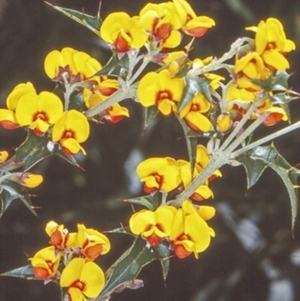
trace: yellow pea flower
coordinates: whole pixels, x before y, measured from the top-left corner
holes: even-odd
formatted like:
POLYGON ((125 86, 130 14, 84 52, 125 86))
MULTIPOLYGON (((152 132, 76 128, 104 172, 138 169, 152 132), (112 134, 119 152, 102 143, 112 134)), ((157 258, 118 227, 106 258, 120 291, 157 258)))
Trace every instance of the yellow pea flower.
POLYGON ((99 256, 105 254, 109 251, 111 247, 109 239, 103 234, 96 230, 89 228, 88 230, 82 223, 77 225, 78 230, 77 234, 71 233, 71 239, 67 241, 67 246, 70 248, 80 249, 80 256, 84 256, 86 259, 93 260, 99 256))
POLYGON ((57 121, 61 116, 63 112, 63 105, 60 99, 54 94, 50 92, 44 91, 38 95, 34 92, 30 92, 21 97, 17 105, 16 110, 16 119, 20 126, 27 126, 34 131, 36 135, 41 135, 48 131, 49 127, 57 121))
POLYGON ((255 79, 258 80, 265 80, 270 76, 270 71, 264 64, 263 60, 257 52, 251 52, 240 58, 237 57, 236 59, 234 71, 236 75, 236 82, 240 88, 243 88, 253 92, 261 90, 261 87, 253 83, 251 80, 255 79))
POLYGON ((49 221, 46 225, 45 230, 46 232, 50 238, 50 244, 55 247, 56 250, 62 250, 66 247, 66 243, 68 236, 68 230, 64 228, 64 225, 60 224, 61 225, 58 224, 54 221, 49 221))
POLYGON ((208 112, 211 106, 211 105, 207 99, 205 98, 203 94, 199 93, 180 111, 180 118, 184 119, 190 128, 196 131, 205 132, 207 132, 213 129, 213 126, 208 118, 204 115, 202 114, 208 112))
MULTIPOLYGON (((177 160, 177 164, 180 171, 180 175, 183 187, 185 189, 192 181, 198 174, 197 168, 194 169, 194 173, 192 175, 191 172, 191 163, 184 160, 177 160)), ((205 183, 201 185, 195 190, 191 196, 192 200, 200 201, 213 197, 213 191, 209 188, 208 183, 209 185, 209 181, 206 181, 205 183)))
POLYGON ((128 52, 131 49, 138 49, 145 45, 145 44, 148 39, 148 35, 142 25, 138 17, 130 17, 127 13, 123 12, 116 12, 108 15, 104 20, 100 29, 100 35, 103 39, 103 40, 112 45, 113 49, 120 53, 128 52))
POLYGON ((170 192, 179 186, 181 180, 180 177, 178 168, 175 160, 168 157, 164 158, 160 158, 154 157, 156 158, 150 158, 145 160, 138 165, 136 171, 141 180, 144 184, 144 189, 146 193, 152 193, 158 191, 170 192))
POLYGON ((200 37, 204 35, 207 31, 211 27, 215 26, 215 21, 212 19, 206 16, 197 16, 187 1, 183 0, 173 0, 174 5, 179 19, 180 19, 181 23, 181 29, 188 35, 195 37, 200 37))
POLYGON ((165 116, 169 116, 173 111, 177 111, 177 103, 180 101, 184 87, 184 83, 182 78, 177 78, 172 76, 168 69, 165 69, 158 73, 152 72, 147 73, 139 82, 137 90, 137 94, 141 104, 145 107, 149 107, 155 105, 157 105, 158 110, 165 116))
POLYGON ((29 259, 33 268, 36 278, 41 280, 56 279, 58 278, 58 271, 59 263, 61 258, 61 254, 56 255, 54 246, 51 246, 44 248, 37 252, 33 257, 29 259))
MULTIPOLYGON (((196 150, 196 168, 198 172, 200 172, 207 166, 211 159, 211 158, 205 146, 198 144, 196 150)), ((209 182, 216 178, 217 177, 222 177, 222 175, 220 171, 218 170, 216 170, 208 179, 209 182)))
POLYGON ((28 82, 26 83, 22 83, 17 85, 8 96, 6 100, 7 109, 0 109, 0 125, 6 129, 14 129, 20 126, 16 118, 15 114, 17 105, 18 105, 20 99, 25 95, 29 93, 34 93, 36 92, 34 87, 33 87, 32 83, 28 82))
POLYGON ((87 119, 81 112, 75 110, 65 111, 58 121, 55 124, 52 131, 52 141, 60 143, 63 150, 67 155, 73 155, 77 153, 81 150, 85 155, 85 150, 81 147, 80 143, 84 142, 88 138, 90 131, 89 123, 87 119))
POLYGON ((154 211, 144 209, 133 214, 130 219, 129 224, 130 229, 132 233, 136 235, 140 235, 147 240, 149 244, 153 247, 157 246, 161 241, 161 240, 170 235, 174 216, 177 211, 175 207, 171 206, 160 206, 154 211))
POLYGON ((32 188, 34 188, 41 184, 43 182, 43 178, 42 175, 37 174, 33 174, 29 172, 15 172, 6 177, 11 180, 16 182, 25 187, 32 188))
POLYGON ((190 201, 186 200, 182 205, 182 208, 178 209, 174 217, 170 236, 170 240, 176 256, 180 258, 184 258, 188 256, 192 253, 194 253, 195 257, 198 258, 198 253, 202 252, 207 249, 209 245, 211 240, 211 236, 214 236, 214 231, 207 225, 206 221, 202 218, 193 205, 190 201))
POLYGON ((139 14, 141 22, 143 26, 152 36, 152 40, 157 43, 159 47, 170 48, 175 48, 180 44, 181 40, 180 25, 175 9, 173 2, 166 2, 158 4, 150 3, 145 5, 142 9, 139 14))
POLYGON ((283 26, 279 20, 275 18, 269 18, 265 21, 260 21, 257 27, 247 27, 246 29, 250 30, 255 32, 255 48, 256 52, 260 55, 267 66, 274 70, 284 71, 289 67, 289 63, 285 57, 285 54, 295 49, 296 47, 294 42, 286 38, 283 26))
POLYGON ((94 58, 88 55, 87 53, 79 51, 69 47, 64 47, 61 51, 55 50, 51 51, 46 57, 44 63, 44 68, 45 72, 49 78, 55 81, 60 81, 62 76, 70 82, 72 83, 82 81, 87 79, 91 77, 102 68, 101 64, 94 58))
POLYGON ((6 161, 9 155, 7 151, 0 151, 0 164, 6 161))
POLYGON ((263 124, 267 126, 272 126, 276 124, 282 120, 283 121, 287 121, 288 119, 288 117, 284 109, 280 107, 275 106, 271 103, 270 99, 266 99, 261 106, 257 108, 256 113, 255 111, 256 116, 258 116, 263 113, 265 112, 269 112, 269 114, 267 118, 263 121, 263 124))
POLYGON ((60 280, 60 287, 68 287, 68 295, 71 301, 86 301, 86 297, 89 298, 94 298, 98 296, 103 288, 105 283, 105 276, 103 271, 98 265, 93 262, 87 262, 82 258, 74 258, 68 263, 62 272, 60 280))

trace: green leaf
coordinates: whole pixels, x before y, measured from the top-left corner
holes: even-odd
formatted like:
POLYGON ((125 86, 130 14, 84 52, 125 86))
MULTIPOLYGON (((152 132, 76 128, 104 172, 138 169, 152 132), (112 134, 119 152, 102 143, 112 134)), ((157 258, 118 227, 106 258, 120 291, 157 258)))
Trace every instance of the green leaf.
POLYGON ((159 207, 161 203, 162 199, 162 194, 159 192, 158 192, 153 195, 151 195, 143 196, 129 199, 125 199, 122 201, 143 206, 153 211, 159 207))
POLYGON ((288 88, 288 80, 290 76, 287 72, 283 71, 277 71, 273 82, 272 83, 272 91, 286 91, 288 88))
POLYGON ((58 145, 53 143, 48 137, 44 136, 39 136, 35 135, 33 131, 28 130, 28 134, 26 140, 19 147, 16 152, 16 162, 22 162, 23 164, 24 171, 26 171, 42 160, 55 154, 61 157, 69 163, 78 167, 78 164, 73 156, 68 156, 61 150, 60 150, 58 145))
POLYGON ((85 14, 85 13, 74 10, 61 7, 52 5, 52 4, 45 1, 46 5, 47 4, 56 10, 60 12, 75 21, 84 26, 99 36, 100 27, 102 23, 99 12, 97 16, 93 16, 85 14))
POLYGON ((4 276, 22 278, 22 279, 31 280, 40 280, 35 277, 33 269, 31 265, 26 265, 28 266, 25 266, 0 274, 0 276, 4 276))
POLYGON ((279 175, 286 187, 288 192, 291 208, 291 213, 292 217, 291 219, 292 229, 294 229, 295 224, 297 215, 298 203, 298 187, 297 180, 300 175, 300 170, 293 167, 280 155, 274 145, 268 146, 260 146, 236 158, 236 160, 243 164, 246 170, 247 176, 247 183, 248 188, 254 185, 258 180, 265 169, 269 167, 275 171, 279 175))
POLYGON ((179 103, 179 111, 181 111, 194 97, 196 95, 199 93, 202 93, 206 99, 210 102, 212 102, 212 99, 210 91, 210 82, 206 77, 194 78, 184 77, 185 83, 185 88, 184 88, 182 97, 179 103))
POLYGON ((151 106, 147 108, 146 109, 145 120, 145 124, 144 129, 146 129, 149 125, 156 117, 159 113, 157 106, 151 106))
POLYGON ((94 76, 101 76, 105 75, 106 76, 110 75, 111 76, 120 77, 124 79, 126 79, 129 67, 129 59, 127 54, 125 54, 120 58, 119 58, 117 53, 115 53, 101 70, 97 72, 94 76))
POLYGON ((180 123, 182 127, 184 132, 187 145, 188 155, 191 166, 191 174, 193 174, 194 169, 196 161, 196 156, 198 140, 198 136, 195 132, 195 135, 191 134, 193 131, 188 126, 184 120, 182 120, 177 114, 177 118, 180 123))
POLYGON ((83 93, 81 92, 74 92, 76 93, 72 93, 70 97, 70 104, 69 102, 68 110, 72 110, 72 109, 80 111, 82 111, 82 110, 84 106, 84 102, 83 93))
MULTIPOLYGON (((162 261, 167 259, 171 256, 172 252, 169 248, 169 243, 165 241, 161 242, 157 247, 153 248, 148 246, 146 241, 140 237, 137 237, 133 244, 113 265, 106 273, 108 279, 106 283, 104 288, 99 296, 94 301, 99 301, 104 298, 112 294, 116 288, 117 288, 122 284, 135 279, 139 274, 142 268, 154 260, 158 260, 162 261)), ((164 273, 167 271, 165 269, 164 273)))
POLYGON ((3 214, 7 209, 9 207, 13 200, 18 199, 20 199, 26 206, 34 215, 37 215, 35 211, 32 208, 31 200, 28 192, 27 188, 13 181, 7 179, 0 183, 2 184, 1 185, 0 200, 1 205, 0 212, 0 218, 1 218, 3 214))

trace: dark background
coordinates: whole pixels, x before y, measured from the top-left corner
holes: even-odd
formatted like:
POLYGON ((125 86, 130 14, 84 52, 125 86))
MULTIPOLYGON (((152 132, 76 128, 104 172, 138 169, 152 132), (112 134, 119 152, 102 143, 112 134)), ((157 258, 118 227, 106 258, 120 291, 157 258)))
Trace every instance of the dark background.
MULTIPOLYGON (((216 237, 207 251, 197 260, 191 256, 185 260, 172 259, 169 276, 165 284, 162 278, 159 263, 155 262, 145 268, 139 277, 145 281, 145 287, 134 292, 129 290, 112 296, 111 301, 143 300, 172 301, 284 301, 299 300, 300 263, 299 222, 295 230, 296 238, 292 240, 290 221, 290 206, 286 190, 280 179, 268 169, 257 184, 247 192, 245 174, 242 167, 235 168, 227 166, 222 169, 223 177, 211 183, 216 197, 209 202, 217 207, 217 216, 210 222, 216 231, 216 237)), ((92 126, 91 136, 84 146, 88 155, 77 157, 85 172, 57 158, 51 158, 38 164, 33 171, 43 173, 45 180, 41 186, 33 191, 33 203, 37 207, 38 217, 33 216, 20 201, 15 201, 0 221, 0 273, 28 264, 27 258, 43 247, 47 246, 48 239, 44 229, 46 223, 51 219, 64 224, 71 231, 75 231, 77 222, 103 231, 119 227, 119 223, 126 225, 133 209, 119 199, 143 194, 140 187, 132 186, 131 178, 136 173, 133 166, 125 173, 125 163, 130 158, 140 159, 151 156, 172 156, 178 159, 187 157, 185 144, 180 127, 173 118, 158 118, 143 136, 143 110, 137 105, 128 100, 125 104, 130 110, 131 118, 114 125, 107 124, 92 126)), ((67 46, 84 51, 97 58, 104 64, 111 54, 97 36, 83 27, 52 9, 41 0, 0 0, 0 104, 4 108, 7 95, 20 82, 32 81, 38 92, 53 89, 54 85, 46 76, 43 69, 43 61, 49 51, 67 46)), ((245 26, 256 25, 258 21, 272 16, 281 19, 287 34, 300 48, 300 2, 295 0, 255 0, 251 1, 227 0, 189 1, 198 15, 209 15, 218 25, 196 42, 191 56, 203 58, 210 55, 221 56, 236 38, 250 34, 243 30, 245 26)), ((41 282, 29 281, 13 278, 0 278, 0 301, 59 301, 59 288, 54 284, 45 285, 41 282)), ((276 146, 293 166, 299 163, 300 138, 298 133, 292 133, 275 141, 276 146)), ((136 15, 146 2, 139 0, 103 0, 101 14, 103 18, 111 12, 122 10, 136 15)), ((131 238, 116 234, 109 236, 112 243, 112 251, 97 261, 106 270, 131 243, 131 238)), ((25 130, 6 131, 0 128, 0 147, 11 152, 25 139, 25 130)), ((50 3, 79 10, 84 7, 86 13, 96 15, 99 0, 54 0, 50 3)), ((298 49, 288 56, 291 63, 291 72, 295 73, 290 80, 291 87, 300 92, 300 58, 298 49)), ((299 103, 292 103, 292 121, 298 120, 300 113, 299 103)), ((275 129, 263 128, 257 137, 275 129)), ((275 126, 278 130, 285 124, 275 126)))

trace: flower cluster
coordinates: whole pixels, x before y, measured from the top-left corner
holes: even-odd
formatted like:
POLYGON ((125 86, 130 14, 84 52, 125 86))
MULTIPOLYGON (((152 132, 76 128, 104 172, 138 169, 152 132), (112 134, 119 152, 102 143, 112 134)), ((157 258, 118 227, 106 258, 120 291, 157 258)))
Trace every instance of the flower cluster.
MULTIPOLYGON (((98 61, 85 53, 66 47, 60 52, 57 50, 52 51, 46 56, 44 65, 45 71, 50 79, 61 84, 65 90, 65 101, 64 105, 60 98, 52 92, 44 91, 38 93, 31 82, 18 84, 7 97, 6 101, 7 109, 0 109, 0 125, 7 129, 14 129, 20 127, 26 127, 33 131, 37 136, 49 136, 54 143, 58 143, 63 151, 68 155, 73 155, 81 151, 85 154, 85 150, 81 145, 82 142, 86 141, 90 133, 90 128, 88 120, 84 114, 84 110, 94 106, 101 102, 118 90, 118 81, 109 79, 105 76, 94 76, 102 67, 98 61), (83 102, 79 109, 69 109, 71 96, 79 92, 83 94, 83 102)), ((116 103, 103 112, 98 117, 98 121, 104 119, 111 123, 115 123, 119 121, 124 117, 129 117, 128 110, 116 103)))
MULTIPOLYGON (((161 158, 157 157, 144 160, 137 167, 137 173, 144 185, 145 192, 152 194, 158 191, 166 192, 170 192, 176 189, 181 190, 185 189, 198 174, 206 167, 210 160, 210 156, 207 151, 207 150, 203 145, 199 144, 197 147, 195 167, 193 173, 191 170, 191 163, 185 160, 176 160, 170 157, 161 158)), ((195 190, 191 197, 195 200, 199 201, 213 197, 213 193, 209 186, 209 182, 213 180, 216 177, 221 177, 221 172, 217 169, 209 178, 206 182, 195 190)))
POLYGON ((210 227, 208 225, 206 221, 212 218, 215 214, 215 209, 210 206, 201 206, 196 208, 191 201, 186 200, 178 210, 172 206, 160 206, 154 211, 144 209, 133 214, 130 219, 129 226, 133 234, 142 236, 148 242, 151 247, 156 247, 164 239, 168 241, 170 245, 170 247, 178 258, 184 258, 188 256, 192 253, 198 258, 198 254, 208 248, 211 238, 215 236, 214 230, 210 227))
MULTIPOLYGON (((260 83, 276 76, 277 72, 282 72, 289 68, 289 63, 285 55, 295 49, 295 43, 286 38, 283 26, 279 20, 275 18, 269 18, 265 21, 260 21, 258 26, 247 27, 246 29, 255 32, 255 39, 252 47, 246 51, 244 50, 237 53, 235 62, 234 73, 234 81, 229 88, 226 97, 228 104, 227 110, 234 121, 238 119, 243 115, 248 104, 254 102, 262 89, 260 83), (243 102, 237 105, 236 100, 243 102)), ((267 91, 268 93, 257 109, 251 117, 255 119, 263 113, 269 113, 268 117, 265 119, 264 124, 271 126, 282 120, 285 121, 289 119, 283 107, 278 106, 272 99, 273 91, 267 91)))
POLYGON ((50 238, 51 245, 38 251, 30 260, 36 278, 46 282, 53 281, 59 281, 60 286, 67 289, 70 300, 77 301, 86 300, 86 298, 95 298, 103 288, 105 283, 105 276, 103 270, 93 261, 100 256, 107 253, 110 249, 110 243, 107 237, 98 231, 93 229, 88 229, 82 224, 77 224, 78 230, 76 233, 69 233, 67 229, 53 221, 47 223, 45 230, 50 238))
POLYGON ((124 53, 133 49, 139 49, 149 43, 154 48, 174 48, 180 45, 182 39, 183 33, 193 37, 200 37, 205 34, 207 30, 215 25, 215 21, 206 16, 197 16, 187 1, 183 0, 173 0, 173 2, 165 2, 158 4, 148 3, 141 9, 139 15, 131 17, 126 12, 116 12, 112 13, 105 18, 100 29, 100 35, 117 53, 124 53))

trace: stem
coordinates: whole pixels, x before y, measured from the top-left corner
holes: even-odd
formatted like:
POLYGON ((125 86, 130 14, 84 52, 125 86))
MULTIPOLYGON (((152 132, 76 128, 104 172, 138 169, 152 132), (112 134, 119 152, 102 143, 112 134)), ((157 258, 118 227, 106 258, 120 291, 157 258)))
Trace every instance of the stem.
POLYGON ((236 151, 231 154, 230 157, 232 159, 251 149, 252 149, 262 144, 270 141, 276 138, 286 134, 292 131, 300 128, 300 121, 297 122, 287 127, 269 135, 258 140, 236 151))
POLYGON ((209 163, 198 175, 189 185, 182 193, 181 192, 173 202, 172 200, 172 204, 176 207, 180 207, 182 203, 192 195, 195 190, 207 180, 211 175, 214 171, 218 169, 229 161, 229 158, 225 158, 225 156, 216 156, 211 159, 209 163))
POLYGON ((189 76, 192 77, 196 77, 200 75, 208 72, 217 70, 223 67, 225 67, 226 66, 221 64, 233 57, 237 53, 237 49, 242 46, 245 42, 249 42, 252 40, 248 38, 239 38, 232 44, 230 50, 224 54, 221 58, 214 60, 211 63, 200 69, 193 70, 188 72, 189 76))
POLYGON ((254 102, 252 104, 246 113, 238 124, 230 134, 221 146, 220 149, 222 151, 226 148, 237 135, 244 125, 249 119, 249 118, 253 112, 254 112, 257 107, 254 102))
POLYGON ((90 118, 102 112, 110 107, 114 104, 120 102, 120 101, 130 97, 134 98, 135 91, 136 89, 135 85, 131 85, 133 86, 127 88, 123 88, 117 91, 112 95, 104 101, 96 105, 85 112, 86 117, 90 118))

